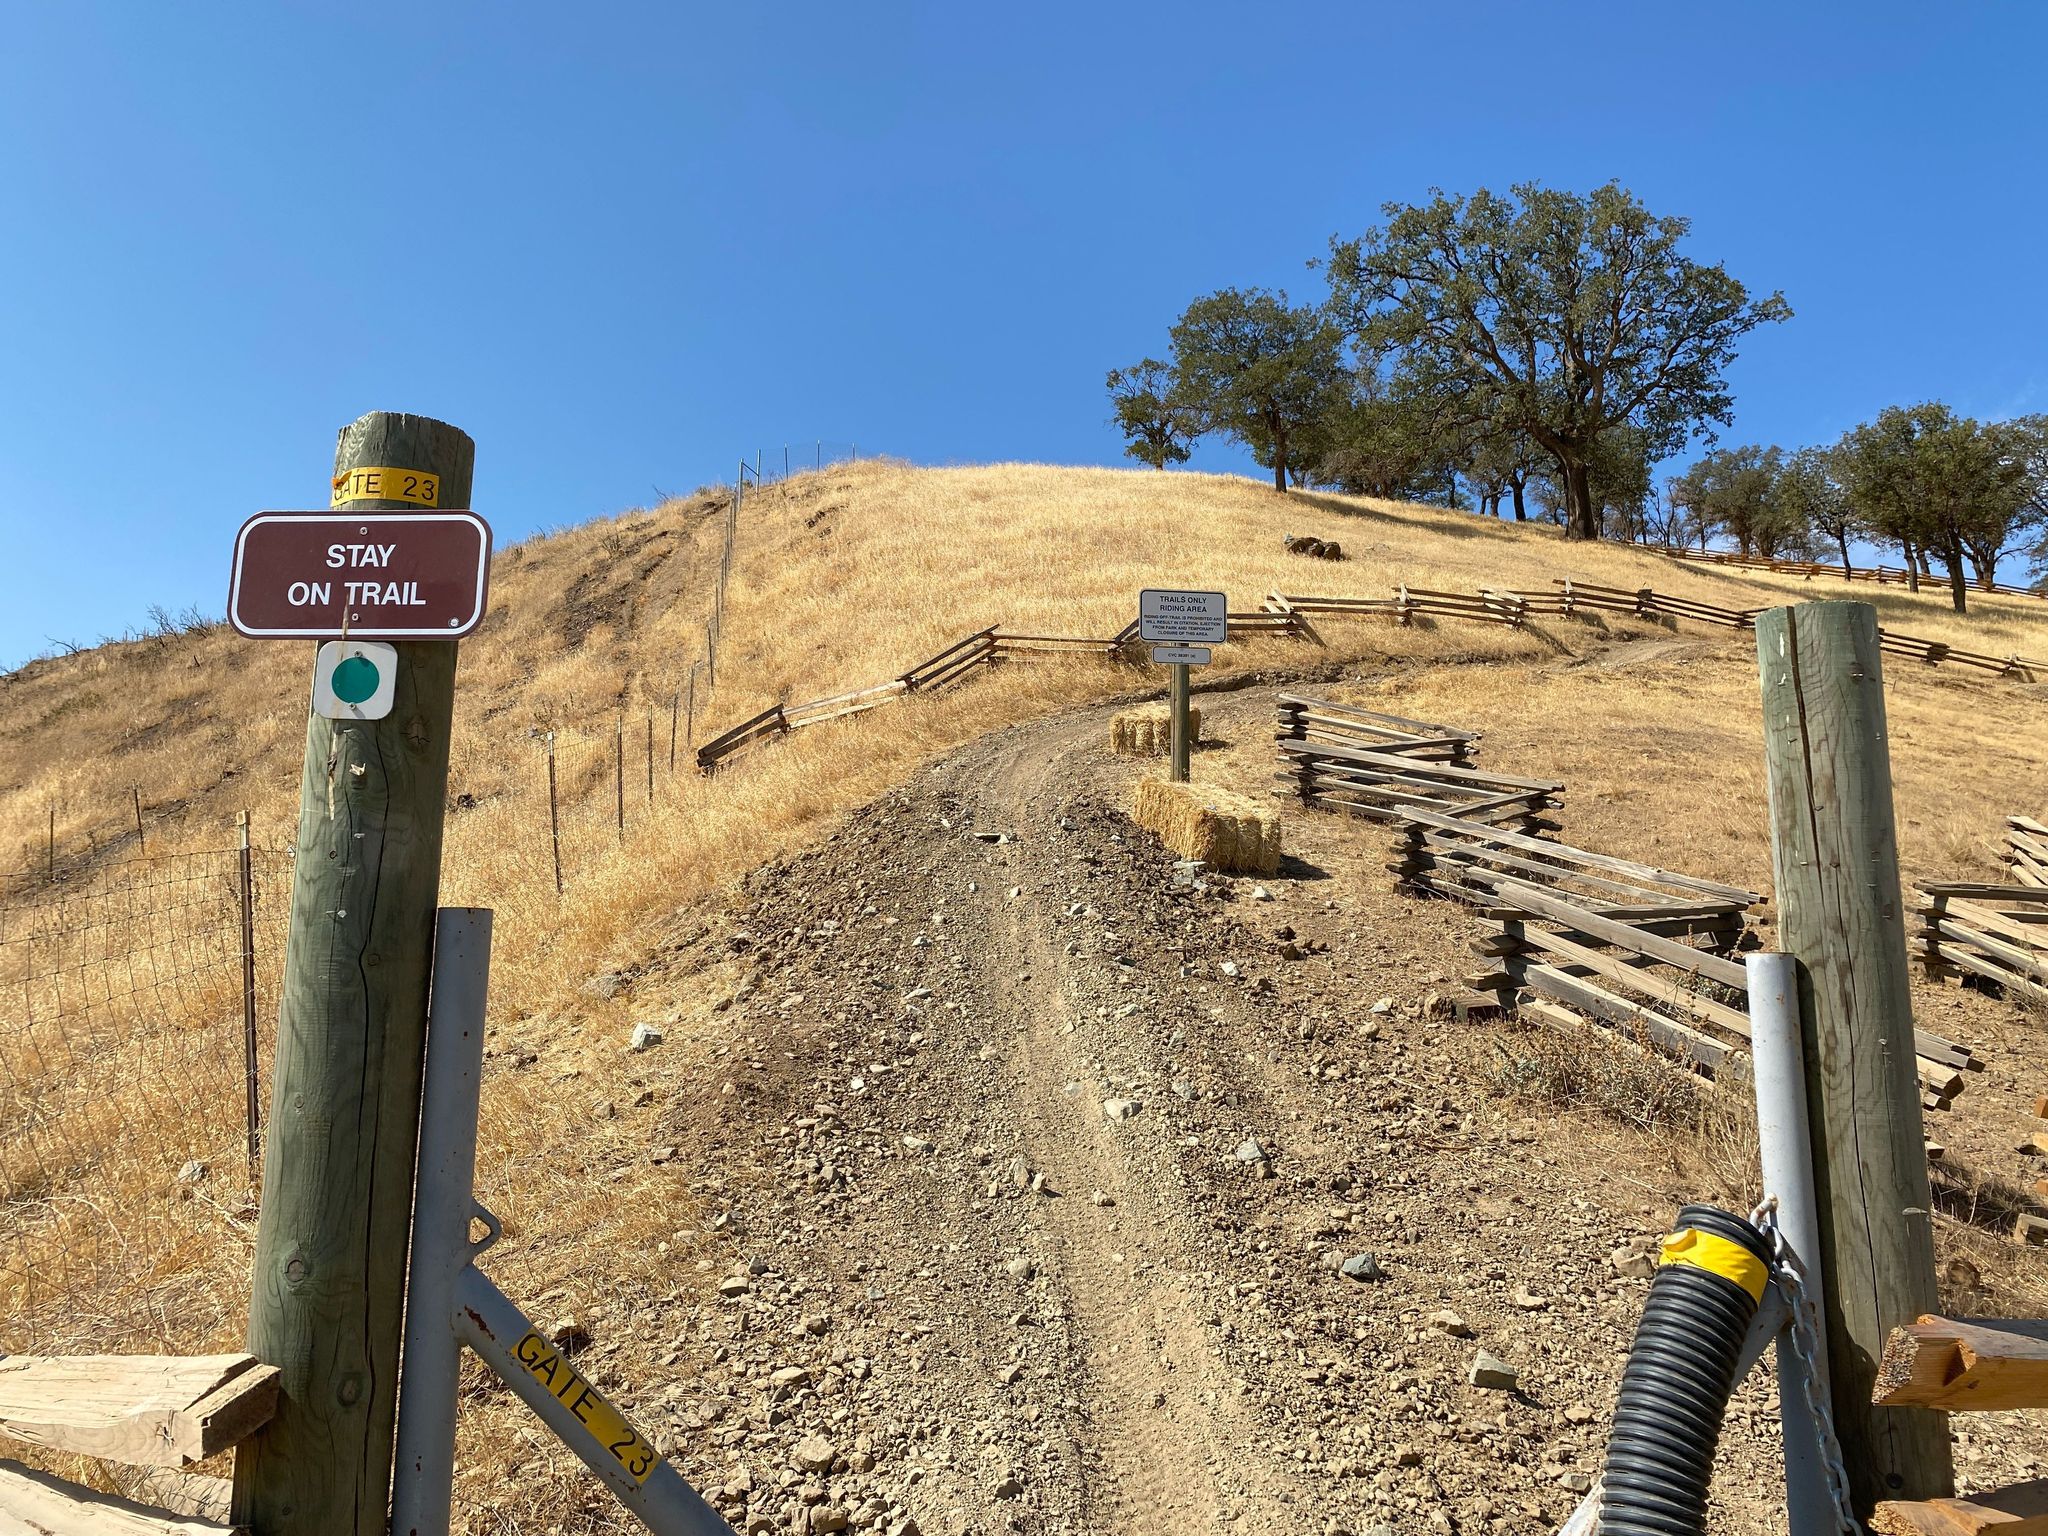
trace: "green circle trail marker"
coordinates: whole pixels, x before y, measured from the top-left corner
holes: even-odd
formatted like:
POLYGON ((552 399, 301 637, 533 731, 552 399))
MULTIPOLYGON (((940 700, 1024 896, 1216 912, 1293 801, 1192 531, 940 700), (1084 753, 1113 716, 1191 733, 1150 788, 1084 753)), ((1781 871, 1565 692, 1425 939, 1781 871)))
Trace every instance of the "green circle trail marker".
POLYGON ((397 668, 397 651, 392 645, 373 641, 327 641, 320 646, 316 663, 312 705, 315 715, 335 720, 375 720, 387 717, 393 706, 397 668))

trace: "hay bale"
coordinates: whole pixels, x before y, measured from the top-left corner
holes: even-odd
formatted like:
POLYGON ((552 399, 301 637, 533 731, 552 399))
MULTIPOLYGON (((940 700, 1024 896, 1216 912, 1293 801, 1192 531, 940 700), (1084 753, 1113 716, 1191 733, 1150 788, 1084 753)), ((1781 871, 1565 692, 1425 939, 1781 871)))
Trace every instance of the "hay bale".
MULTIPOLYGON (((1111 748, 1118 754, 1140 756, 1162 756, 1170 751, 1171 730, 1170 705, 1145 705, 1121 712, 1111 720, 1111 748)), ((1192 706, 1189 711, 1190 745, 1200 741, 1201 712, 1192 706)))
POLYGON ((1268 875, 1277 873, 1281 855, 1281 824, 1277 812, 1247 797, 1210 786, 1148 778, 1137 784, 1133 818, 1183 858, 1200 859, 1218 871, 1268 875))

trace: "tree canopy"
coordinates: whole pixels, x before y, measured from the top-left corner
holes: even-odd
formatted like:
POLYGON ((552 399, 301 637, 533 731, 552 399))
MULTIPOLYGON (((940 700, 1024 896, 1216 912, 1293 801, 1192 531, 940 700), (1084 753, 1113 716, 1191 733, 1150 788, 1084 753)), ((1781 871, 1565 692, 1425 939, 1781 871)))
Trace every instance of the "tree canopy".
POLYGON ((1325 312, 1316 306, 1291 306, 1284 291, 1224 289, 1192 302, 1170 331, 1176 396, 1199 415, 1203 428, 1222 432, 1247 445, 1258 462, 1273 469, 1275 490, 1286 491, 1290 468, 1304 468, 1292 455, 1298 439, 1308 434, 1342 391, 1341 337, 1325 312))
POLYGON ((1125 454, 1158 470, 1187 460, 1200 428, 1199 414, 1176 395, 1171 366, 1154 358, 1147 358, 1127 369, 1111 369, 1107 376, 1107 387, 1115 413, 1115 421, 1126 438, 1125 454))
POLYGON ((1641 431, 1654 458, 1731 419, 1732 400, 1723 374, 1743 334, 1791 315, 1781 294, 1757 300, 1719 265, 1703 265, 1678 251, 1689 221, 1654 215, 1616 183, 1582 196, 1524 183, 1505 197, 1483 190, 1463 199, 1438 192, 1424 205, 1386 204, 1387 223, 1354 240, 1332 239, 1328 268, 1334 310, 1364 352, 1399 354, 1403 371, 1431 398, 1456 401, 1460 422, 1474 431, 1511 429, 1524 433, 1555 459, 1571 534, 1597 538, 1600 524, 1589 477, 1602 434, 1624 427, 1641 431))

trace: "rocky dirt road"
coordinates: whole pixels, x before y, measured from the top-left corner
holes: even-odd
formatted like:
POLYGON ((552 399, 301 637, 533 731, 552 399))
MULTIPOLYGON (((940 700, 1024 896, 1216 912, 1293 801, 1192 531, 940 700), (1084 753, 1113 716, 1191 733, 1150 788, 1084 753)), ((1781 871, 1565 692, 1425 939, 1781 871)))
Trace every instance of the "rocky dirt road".
MULTIPOLYGON (((1437 998, 1469 964, 1461 913, 1387 892, 1379 834, 1329 817, 1295 816, 1279 879, 1192 877, 1122 815, 1131 767, 1101 752, 1106 717, 1094 712, 985 737, 856 816, 824 846, 750 878, 745 909, 625 977, 635 995, 689 999, 659 1050, 680 1063, 649 1111, 702 1209, 694 1280, 642 1309, 596 1309, 594 1367, 615 1379, 690 1477, 745 1531, 1390 1533, 1554 1530, 1597 1471, 1613 1386, 1648 1283, 1636 1256, 1687 1194, 1640 1144, 1581 1119, 1560 1125, 1499 1091, 1493 1038, 1452 1023, 1437 998), (614 1354, 633 1338, 660 1341, 630 1370, 614 1354)), ((1774 1400, 1759 1378, 1731 1412, 1714 1528, 1739 1534, 1780 1529, 1774 1400)), ((1270 695, 1257 690, 1205 700, 1210 735, 1247 738, 1269 731, 1270 695)))

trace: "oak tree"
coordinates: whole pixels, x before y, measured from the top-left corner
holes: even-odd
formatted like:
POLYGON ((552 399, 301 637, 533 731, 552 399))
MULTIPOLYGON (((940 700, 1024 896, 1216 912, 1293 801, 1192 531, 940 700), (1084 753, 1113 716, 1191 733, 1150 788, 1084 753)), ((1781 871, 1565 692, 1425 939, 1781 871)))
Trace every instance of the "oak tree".
POLYGON ((1524 182, 1504 197, 1482 189, 1467 199, 1436 192, 1427 204, 1384 206, 1387 223, 1354 240, 1332 239, 1328 268, 1334 307, 1364 350, 1399 353, 1428 393, 1460 400, 1473 425, 1501 425, 1524 432, 1555 460, 1571 535, 1597 538, 1599 514, 1588 479, 1601 435, 1628 425, 1643 431, 1654 458, 1731 419, 1732 400, 1724 375, 1742 335, 1791 315, 1781 293, 1757 300, 1721 266, 1701 264, 1678 250, 1690 221, 1655 215, 1614 182, 1583 196, 1524 182))
POLYGON ((1284 291, 1224 289, 1193 302, 1170 331, 1176 396, 1198 413, 1204 429, 1217 430, 1247 445, 1259 463, 1271 467, 1276 491, 1287 490, 1290 468, 1303 468, 1293 453, 1297 438, 1308 434, 1344 384, 1340 334, 1325 312, 1313 306, 1291 306, 1284 291))
POLYGON ((1110 369, 1106 384, 1115 413, 1114 421, 1126 438, 1125 455, 1160 470, 1188 459, 1200 427, 1198 414, 1175 394, 1173 372, 1169 364, 1149 357, 1127 369, 1110 369))

